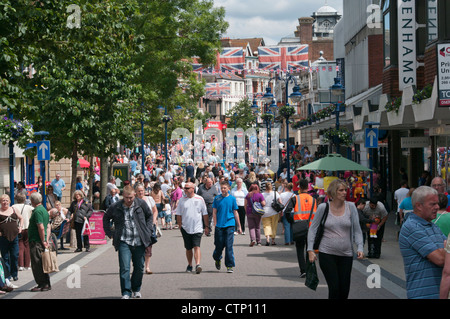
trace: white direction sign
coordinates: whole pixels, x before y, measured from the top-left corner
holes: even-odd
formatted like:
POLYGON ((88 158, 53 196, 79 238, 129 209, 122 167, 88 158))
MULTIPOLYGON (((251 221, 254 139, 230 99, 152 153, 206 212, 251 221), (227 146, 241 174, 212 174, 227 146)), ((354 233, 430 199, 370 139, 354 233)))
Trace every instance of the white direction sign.
POLYGON ((365 148, 378 148, 378 128, 366 128, 365 131, 365 148))
POLYGON ((46 140, 42 140, 44 141, 38 141, 37 144, 37 153, 38 161, 46 161, 50 160, 50 153, 51 155, 50 148, 50 141, 46 140))

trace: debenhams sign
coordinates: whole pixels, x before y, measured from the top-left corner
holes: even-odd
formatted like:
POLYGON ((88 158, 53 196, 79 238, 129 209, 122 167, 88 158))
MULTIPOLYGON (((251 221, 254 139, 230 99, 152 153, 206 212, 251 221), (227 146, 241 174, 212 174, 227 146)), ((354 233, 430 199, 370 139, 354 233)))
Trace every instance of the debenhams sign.
POLYGON ((398 0, 398 26, 399 46, 398 50, 399 54, 399 90, 402 91, 407 87, 412 85, 416 85, 416 70, 417 66, 416 53, 416 17, 415 0, 398 0))

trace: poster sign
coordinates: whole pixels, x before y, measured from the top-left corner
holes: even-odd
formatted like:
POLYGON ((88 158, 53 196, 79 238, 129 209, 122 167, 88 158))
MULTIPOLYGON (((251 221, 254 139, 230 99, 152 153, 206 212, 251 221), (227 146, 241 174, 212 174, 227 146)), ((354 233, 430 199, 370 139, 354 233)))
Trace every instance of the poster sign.
POLYGON ((437 71, 438 81, 438 93, 439 99, 438 97, 440 107, 450 107, 450 43, 445 43, 443 44, 438 44, 437 47, 438 53, 437 51, 438 61, 437 65, 438 69, 437 71))
POLYGON ((89 224, 91 233, 89 236, 89 240, 90 244, 97 245, 107 244, 106 236, 103 227, 103 221, 104 211, 94 211, 90 218, 89 219, 89 224))

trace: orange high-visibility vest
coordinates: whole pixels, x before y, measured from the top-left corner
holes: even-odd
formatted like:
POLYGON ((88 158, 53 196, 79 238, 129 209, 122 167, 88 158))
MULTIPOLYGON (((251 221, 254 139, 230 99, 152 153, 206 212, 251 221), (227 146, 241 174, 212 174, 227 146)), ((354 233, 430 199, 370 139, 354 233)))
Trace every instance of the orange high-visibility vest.
MULTIPOLYGON (((314 198, 308 194, 304 193, 300 193, 300 194, 296 196, 296 204, 294 208, 293 216, 294 222, 297 222, 303 220, 307 220, 309 219, 309 215, 311 211, 315 213, 317 208, 317 204, 314 198)), ((315 214, 314 213, 311 217, 311 222, 314 218, 315 214)))

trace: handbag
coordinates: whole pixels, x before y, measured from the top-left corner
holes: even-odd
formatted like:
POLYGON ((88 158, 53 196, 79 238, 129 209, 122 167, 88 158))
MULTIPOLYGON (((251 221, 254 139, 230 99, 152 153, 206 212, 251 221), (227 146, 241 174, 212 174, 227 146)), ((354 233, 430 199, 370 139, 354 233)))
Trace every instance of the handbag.
POLYGON ((296 222, 294 222, 292 226, 293 236, 294 241, 296 241, 302 238, 302 237, 306 237, 308 233, 311 216, 313 212, 315 205, 315 199, 313 199, 313 203, 311 209, 308 220, 303 220, 296 222))
POLYGON ((57 265, 57 260, 56 251, 52 249, 45 249, 43 253, 42 251, 41 257, 42 255, 42 260, 43 272, 48 274, 49 273, 58 272, 59 270, 58 263, 57 265))
POLYGON ((264 209, 260 202, 253 202, 252 197, 251 195, 250 197, 250 201, 252 205, 252 213, 257 215, 259 216, 263 216, 265 213, 264 209))
POLYGON ((271 206, 276 212, 280 212, 284 209, 285 205, 284 205, 278 201, 275 199, 277 199, 276 196, 276 192, 274 189, 274 199, 271 206))
POLYGON ((319 281, 317 270, 315 262, 310 262, 308 258, 306 261, 306 269, 305 286, 315 291, 317 288, 319 281))
POLYGON ((81 233, 82 236, 90 236, 91 234, 91 230, 89 222, 87 219, 85 219, 81 233))
POLYGON ((329 208, 329 204, 327 203, 326 202, 326 207, 320 223, 316 233, 313 246, 313 250, 318 250, 323 234, 324 230, 324 225, 328 215, 329 208))

